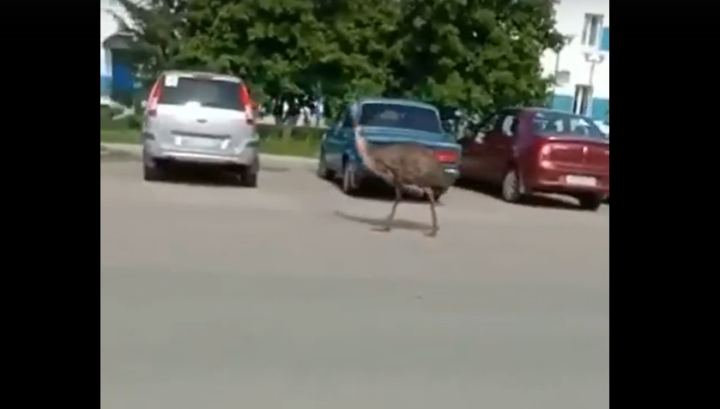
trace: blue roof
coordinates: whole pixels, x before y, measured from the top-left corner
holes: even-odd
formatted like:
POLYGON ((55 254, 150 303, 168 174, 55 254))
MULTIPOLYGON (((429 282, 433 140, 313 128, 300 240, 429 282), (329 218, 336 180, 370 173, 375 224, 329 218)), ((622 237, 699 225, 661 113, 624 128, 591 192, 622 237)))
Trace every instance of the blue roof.
POLYGON ((380 97, 375 97, 371 98, 369 97, 357 99, 360 104, 369 103, 379 103, 392 104, 405 105, 433 109, 437 109, 434 105, 418 101, 407 99, 384 98, 380 97))

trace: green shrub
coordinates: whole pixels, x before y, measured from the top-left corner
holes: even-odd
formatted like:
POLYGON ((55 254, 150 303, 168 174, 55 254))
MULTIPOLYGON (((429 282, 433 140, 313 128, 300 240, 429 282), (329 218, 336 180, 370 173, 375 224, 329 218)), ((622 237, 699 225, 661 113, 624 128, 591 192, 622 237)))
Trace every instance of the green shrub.
POLYGON ((113 117, 121 113, 123 111, 107 107, 100 107, 100 130, 138 130, 141 128, 142 120, 142 115, 138 114, 134 114, 120 119, 114 120, 113 117))
MULTIPOLYGON (((301 141, 308 140, 315 140, 319 141, 322 137, 326 130, 325 128, 321 128, 305 126, 298 126, 290 128, 291 130, 289 139, 301 141)), ((283 139, 283 134, 286 128, 286 126, 270 124, 259 124, 256 126, 260 140, 269 139, 283 139)))
POLYGON ((130 129, 136 130, 140 130, 142 127, 143 120, 143 116, 140 114, 134 114, 126 118, 124 118, 124 121, 126 121, 127 125, 130 129))

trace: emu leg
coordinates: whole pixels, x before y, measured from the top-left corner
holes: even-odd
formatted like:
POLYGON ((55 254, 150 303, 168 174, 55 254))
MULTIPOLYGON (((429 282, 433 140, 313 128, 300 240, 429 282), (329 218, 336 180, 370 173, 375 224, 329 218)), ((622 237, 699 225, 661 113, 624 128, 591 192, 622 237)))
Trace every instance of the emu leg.
POLYGON ((430 230, 425 234, 429 237, 435 237, 439 229, 437 219, 435 206, 436 204, 435 199, 435 195, 432 189, 426 189, 426 193, 429 201, 431 213, 432 222, 432 226, 430 230))
POLYGON ((402 198, 402 194, 401 190, 399 186, 395 186, 395 199, 392 206, 391 211, 386 220, 384 226, 374 229, 377 231, 384 232, 388 232, 391 230, 395 215, 397 207, 399 203, 402 198))

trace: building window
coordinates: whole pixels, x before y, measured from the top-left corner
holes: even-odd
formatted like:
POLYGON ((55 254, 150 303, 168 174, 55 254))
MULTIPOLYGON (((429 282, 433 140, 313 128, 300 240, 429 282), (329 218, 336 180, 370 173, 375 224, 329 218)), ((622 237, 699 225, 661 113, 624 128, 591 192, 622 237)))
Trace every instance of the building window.
POLYGON ((584 23, 581 40, 581 44, 588 46, 595 47, 598 45, 601 34, 601 31, 603 27, 603 15, 586 13, 585 16, 584 23))
POLYGON ((586 116, 589 110, 592 97, 593 90, 591 86, 585 85, 576 85, 575 90, 575 94, 573 104, 573 113, 586 116))

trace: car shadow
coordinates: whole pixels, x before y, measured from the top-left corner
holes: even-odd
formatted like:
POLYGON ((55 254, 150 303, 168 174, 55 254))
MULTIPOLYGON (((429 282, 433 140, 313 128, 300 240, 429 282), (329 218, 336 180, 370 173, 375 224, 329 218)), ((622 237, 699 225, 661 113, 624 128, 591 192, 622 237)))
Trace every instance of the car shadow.
MULTIPOLYGON (((386 226, 386 218, 371 218, 348 214, 340 211, 335 211, 333 215, 345 220, 369 226, 373 228, 381 228, 386 226)), ((397 218, 391 223, 391 227, 404 230, 419 231, 430 229, 431 225, 397 218)))
POLYGON ((136 162, 136 157, 130 153, 114 150, 108 149, 104 149, 101 145, 101 149, 100 160, 102 162, 136 162))
MULTIPOLYGON (((580 211, 579 206, 570 198, 552 196, 541 194, 534 194, 523 199, 521 205, 529 207, 557 209, 573 210, 580 211)), ((454 187, 459 189, 484 195, 498 201, 502 201, 500 194, 500 188, 486 183, 470 181, 461 179, 457 181, 454 187)))
MULTIPOLYGON (((196 186, 222 187, 243 188, 237 175, 230 172, 226 172, 209 169, 200 166, 196 167, 192 166, 185 166, 181 167, 171 167, 166 170, 166 176, 162 183, 196 186)), ((261 165, 260 172, 276 172, 280 173, 289 171, 288 168, 261 165)))

